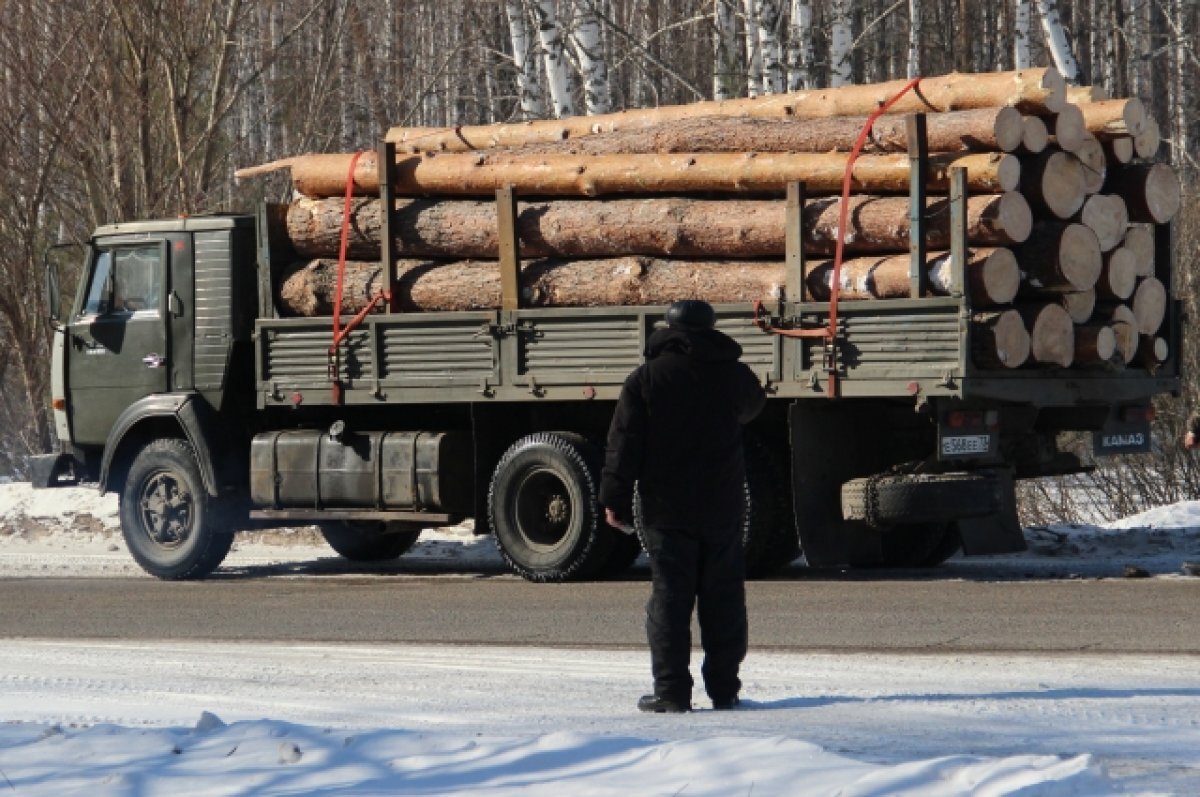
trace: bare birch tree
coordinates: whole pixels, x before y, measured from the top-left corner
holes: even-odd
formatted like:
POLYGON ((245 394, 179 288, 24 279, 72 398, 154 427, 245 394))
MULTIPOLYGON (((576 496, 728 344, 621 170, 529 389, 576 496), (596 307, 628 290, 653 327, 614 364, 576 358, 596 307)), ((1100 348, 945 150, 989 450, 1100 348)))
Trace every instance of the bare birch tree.
POLYGON ((575 11, 571 37, 578 60, 583 84, 586 113, 590 115, 608 113, 611 109, 611 95, 608 77, 608 67, 599 20, 596 15, 593 0, 574 0, 575 11))
POLYGON ((853 40, 851 15, 853 8, 853 0, 830 0, 831 27, 830 42, 830 86, 835 87, 853 84, 853 69, 852 54, 853 40))
POLYGON ((536 62, 531 56, 531 41, 527 24, 526 11, 522 0, 506 0, 505 9, 508 21, 510 39, 517 76, 517 84, 521 114, 528 119, 539 119, 545 117, 545 103, 542 88, 537 78, 536 62))
POLYGON ((1057 0, 1037 0, 1037 8, 1048 48, 1058 70, 1069 83, 1076 84, 1079 80, 1079 68, 1073 55, 1060 17, 1057 0))
POLYGON ((909 28, 906 73, 908 78, 915 78, 921 74, 921 66, 920 51, 923 38, 921 7, 921 0, 909 0, 909 28))
POLYGON ((782 93, 785 87, 783 58, 779 35, 781 16, 778 0, 758 0, 759 41, 762 63, 762 89, 764 94, 782 93))
POLYGON ((812 36, 813 12, 810 4, 801 0, 792 0, 789 28, 788 50, 788 90, 795 91, 813 87, 812 70, 815 58, 813 49, 812 36))
POLYGON ((714 10, 713 22, 714 24, 713 37, 714 59, 713 64, 713 98, 719 100, 729 99, 738 96, 737 77, 739 70, 739 63, 736 33, 736 11, 729 0, 713 0, 714 10))
POLYGON ((562 118, 575 115, 574 104, 570 89, 570 82, 564 50, 562 29, 557 20, 556 0, 536 0, 534 8, 537 17, 538 33, 546 76, 555 118, 562 118))
POLYGON ((763 82, 763 65, 761 43, 761 38, 759 32, 759 0, 743 0, 743 27, 745 46, 745 53, 747 68, 747 96, 756 97, 761 94, 763 82))
POLYGON ((1016 0, 1014 16, 1013 47, 1014 69, 1027 69, 1031 67, 1030 48, 1031 20, 1031 0, 1016 0))

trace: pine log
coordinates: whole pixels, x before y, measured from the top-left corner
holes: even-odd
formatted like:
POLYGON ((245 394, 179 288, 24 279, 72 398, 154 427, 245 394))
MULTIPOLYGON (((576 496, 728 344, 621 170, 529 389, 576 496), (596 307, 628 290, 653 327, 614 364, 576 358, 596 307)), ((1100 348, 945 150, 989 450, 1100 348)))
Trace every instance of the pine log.
MULTIPOLYGON (((786 204, 778 200, 707 200, 676 197, 642 199, 570 200, 519 203, 517 229, 522 257, 602 257, 628 255, 721 258, 781 257, 785 251, 786 204)), ((496 202, 472 200, 399 199, 393 204, 398 231, 394 245, 396 256, 404 258, 495 258, 499 254, 496 202)), ((909 198, 854 195, 849 201, 846 253, 905 252, 909 245, 909 198)), ((283 236, 301 258, 335 257, 340 244, 344 199, 301 199, 288 206, 272 206, 272 224, 286 225, 283 236)), ((1021 194, 971 195, 967 205, 968 241, 975 246, 1005 246, 1026 240, 1033 224, 1029 208, 1021 194)), ((806 204, 802 227, 806 253, 816 255, 834 254, 841 198, 821 198, 806 204)), ((373 259, 380 257, 380 202, 372 198, 355 198, 349 227, 348 258, 373 259)), ((947 198, 931 198, 927 205, 926 246, 931 250, 949 248, 949 207, 947 198)))
POLYGON ((1166 339, 1142 334, 1139 338, 1138 348, 1133 359, 1133 363, 1148 370, 1153 371, 1160 367, 1167 359, 1170 353, 1169 345, 1166 339))
MULTIPOLYGON (((858 258, 844 261, 839 272, 839 298, 849 300, 907 298, 911 297, 910 256, 904 255, 858 258)), ((970 249, 966 265, 967 290, 974 306, 984 307, 1008 304, 1015 296, 1020 283, 1020 273, 1015 257, 1007 248, 985 249, 970 249)), ((809 262, 805 275, 805 282, 811 297, 818 301, 830 300, 833 277, 833 260, 809 262)), ((946 296, 951 291, 950 254, 945 252, 927 254, 930 293, 946 296)))
POLYGON ((1153 275, 1155 267, 1155 245, 1154 228, 1151 224, 1139 223, 1129 225, 1122 246, 1130 250, 1134 257, 1137 276, 1142 277, 1153 275))
POLYGON ((1081 104, 1080 108, 1083 113, 1086 129, 1099 139, 1111 138, 1119 136, 1133 136, 1140 132, 1145 124, 1147 117, 1143 103, 1137 98, 1107 100, 1081 104))
POLYGON ((972 317, 972 356, 975 363, 982 368, 1018 368, 1029 359, 1031 343, 1029 332, 1020 314, 1015 310, 1008 310, 977 313, 972 317))
POLYGON ((1136 354, 1139 342, 1139 337, 1134 314, 1130 307, 1124 304, 1112 305, 1097 305, 1094 317, 1097 322, 1108 324, 1114 331, 1121 363, 1129 364, 1136 354))
MULTIPOLYGON (((626 193, 640 194, 706 192, 739 193, 782 192, 789 181, 803 181, 811 195, 840 193, 849 155, 840 153, 767 154, 719 153, 688 155, 553 155, 541 157, 507 153, 403 156, 397 159, 396 192, 406 195, 491 196, 499 187, 514 186, 520 194, 536 196, 589 196, 626 193)), ((929 191, 945 193, 949 185, 949 167, 966 167, 969 190, 980 194, 1013 190, 1020 182, 1020 161, 1013 155, 994 153, 933 155, 930 159, 929 191)), ((239 178, 290 168, 295 189, 308 197, 344 196, 352 154, 316 154, 296 157, 238 171, 239 178)), ((857 193, 906 193, 909 189, 909 157, 894 155, 860 155, 853 168, 852 190, 857 193)), ((359 158, 354 175, 354 195, 379 195, 375 152, 367 152, 359 158)))
POLYGON ((1072 154, 1059 151, 1043 152, 1040 156, 1023 161, 1021 172, 1021 190, 1035 211, 1052 215, 1067 220, 1080 210, 1086 198, 1084 169, 1082 163, 1072 154))
POLYGON ((1161 136, 1159 124, 1152 118, 1148 118, 1142 130, 1134 136, 1133 140, 1135 153, 1139 158, 1148 159, 1153 158, 1158 152, 1161 142, 1161 136))
POLYGON ((1102 142, 1107 160, 1111 163, 1119 165, 1129 163, 1133 158, 1135 154, 1135 140, 1130 137, 1118 137, 1102 142))
POLYGON ((1026 273, 1027 282, 1033 289, 1068 292, 1092 290, 1098 280, 1102 266, 1102 257, 1096 235, 1091 229, 1081 224, 1054 222, 1035 222, 1030 238, 1017 248, 1018 259, 1026 273))
POLYGON ((1022 125, 1022 135, 1020 151, 1026 154, 1038 154, 1045 150, 1049 142, 1049 134, 1046 123, 1036 116, 1028 116, 1023 118, 1022 125))
POLYGON ((1157 333, 1165 317, 1167 301, 1167 295, 1163 283, 1156 278, 1152 276, 1143 278, 1138 284, 1131 301, 1137 331, 1143 335, 1153 335, 1157 333))
MULTIPOLYGON (((643 128, 690 118, 715 116, 815 118, 868 115, 899 92, 908 81, 897 81, 770 95, 756 98, 698 102, 686 105, 630 110, 609 114, 513 124, 478 125, 453 128, 392 128, 385 139, 416 151, 464 151, 559 141, 593 134, 643 128)), ((1066 83, 1054 68, 1005 72, 973 74, 954 73, 943 76, 923 78, 917 90, 909 92, 889 109, 892 114, 954 111, 1011 106, 1024 113, 1057 113, 1066 102, 1066 83)))
MULTIPOLYGON (((784 270, 781 262, 747 261, 678 261, 639 257, 598 260, 533 259, 522 264, 520 279, 522 302, 529 307, 561 307, 666 304, 679 299, 703 299, 716 303, 741 303, 781 298, 784 270)), ((498 263, 493 260, 438 261, 407 259, 398 261, 399 283, 393 290, 402 312, 457 311, 499 308, 501 298, 501 281, 498 263)), ((337 260, 321 259, 295 264, 283 277, 278 293, 283 307, 292 314, 306 316, 330 315, 336 294, 337 260)), ((343 314, 359 312, 373 295, 387 287, 382 267, 375 262, 347 261, 342 307, 343 314)))
POLYGON ((1067 88, 1067 99, 1069 103, 1081 105, 1088 103, 1093 103, 1110 99, 1110 95, 1105 87, 1101 85, 1083 86, 1069 86, 1067 88))
POLYGON ((1104 262, 1100 277, 1097 282, 1096 291, 1099 298, 1110 300, 1127 300, 1133 293, 1137 280, 1136 267, 1133 254, 1122 246, 1104 254, 1104 262))
POLYGON ((1074 364, 1080 366, 1087 366, 1108 365, 1112 363, 1116 354, 1117 343, 1115 334, 1111 326, 1100 324, 1088 324, 1075 326, 1075 343, 1074 364))
POLYGON ((1130 220, 1136 222, 1165 223, 1171 220, 1179 210, 1182 198, 1180 182, 1173 168, 1165 163, 1133 164, 1111 170, 1105 190, 1122 196, 1127 204, 1130 220))
MULTIPOLYGON (((787 273, 783 261, 670 260, 646 257, 577 260, 539 259, 522 263, 520 296, 527 307, 604 306, 666 304, 679 299, 695 298, 717 303, 741 303, 782 298, 787 273)), ((400 311, 471 310, 497 308, 500 302, 500 270, 496 260, 433 260, 405 259, 398 261, 400 311)), ((336 293, 338 261, 325 258, 294 264, 284 275, 278 291, 281 304, 290 314, 301 316, 331 315, 336 293)), ((908 255, 887 257, 855 258, 843 262, 840 297, 847 301, 908 296, 908 255)), ((991 303, 982 290, 995 291, 1002 303, 1011 300, 1019 277, 1014 257, 1005 249, 979 249, 970 251, 967 267, 969 290, 980 284, 979 304, 991 303)), ((357 313, 366 306, 370 298, 387 287, 383 268, 376 262, 348 261, 345 268, 342 313, 357 313)), ((832 261, 822 260, 809 262, 806 280, 816 300, 828 300, 832 261)), ((931 292, 944 294, 950 287, 934 268, 949 255, 943 252, 929 254, 931 292)))
POLYGON ((1090 228, 1096 233, 1102 253, 1107 252, 1117 247, 1123 241, 1128 225, 1128 212, 1124 201, 1119 195, 1093 194, 1087 198, 1076 219, 1090 228))
POLYGON ((1086 291, 1070 292, 1062 293, 1058 295, 1059 302, 1068 313, 1075 324, 1084 324, 1092 317, 1096 304, 1097 298, 1095 289, 1086 291))
POLYGON ((1017 309, 1030 332, 1030 355, 1028 365, 1069 367, 1073 361, 1075 352, 1074 325, 1068 313, 1057 303, 1020 305, 1017 309))
POLYGON ((1107 174, 1108 166, 1104 148, 1094 136, 1086 136, 1081 144, 1073 153, 1083 164, 1084 188, 1086 194, 1093 194, 1098 192, 1103 188, 1107 174))
MULTIPOLYGON (((813 152, 850 151, 869 117, 859 116, 814 119, 711 117, 678 120, 670 123, 523 146, 518 150, 525 155, 569 154, 594 155, 743 152, 813 152)), ((929 152, 1013 151, 1021 144, 1022 116, 1015 108, 1004 107, 931 114, 926 117, 926 137, 929 152)), ((886 115, 875 121, 862 152, 871 153, 908 152, 905 118, 886 115)))

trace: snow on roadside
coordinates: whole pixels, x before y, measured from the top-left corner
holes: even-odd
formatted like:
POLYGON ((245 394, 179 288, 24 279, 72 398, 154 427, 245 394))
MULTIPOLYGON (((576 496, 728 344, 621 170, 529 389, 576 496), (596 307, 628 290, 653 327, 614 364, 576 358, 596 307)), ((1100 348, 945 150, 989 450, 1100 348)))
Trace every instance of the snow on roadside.
MULTIPOLYGON (((1200 669, 1195 658, 752 654, 745 673, 748 711, 698 712, 686 718, 638 715, 630 706, 646 682, 645 652, 391 646, 374 647, 90 642, 56 643, 9 639, 0 646, 0 789, 17 795, 338 794, 575 794, 932 795, 1193 794, 1200 777, 1200 669)), ((1101 527, 1060 525, 1025 529, 1030 551, 1003 557, 954 558, 942 571, 945 578, 1112 577, 1133 564, 1158 577, 1179 577, 1184 562, 1200 560, 1200 502, 1186 502, 1101 527)), ((123 548, 114 499, 87 488, 33 491, 25 484, 0 484, 0 576, 144 576, 123 548)), ((308 529, 240 535, 225 567, 251 572, 326 572, 502 572, 503 564, 490 537, 475 537, 468 526, 430 532, 399 562, 367 567, 343 563, 308 529)))

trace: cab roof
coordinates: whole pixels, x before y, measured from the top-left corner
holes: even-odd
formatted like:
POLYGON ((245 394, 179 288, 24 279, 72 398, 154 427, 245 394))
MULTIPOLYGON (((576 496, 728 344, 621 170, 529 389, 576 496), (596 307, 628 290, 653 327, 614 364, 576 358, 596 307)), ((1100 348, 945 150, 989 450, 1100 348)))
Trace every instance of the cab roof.
POLYGON ((96 237, 127 234, 216 231, 254 224, 254 216, 246 214, 222 213, 149 220, 140 220, 110 224, 98 227, 95 232, 96 237))

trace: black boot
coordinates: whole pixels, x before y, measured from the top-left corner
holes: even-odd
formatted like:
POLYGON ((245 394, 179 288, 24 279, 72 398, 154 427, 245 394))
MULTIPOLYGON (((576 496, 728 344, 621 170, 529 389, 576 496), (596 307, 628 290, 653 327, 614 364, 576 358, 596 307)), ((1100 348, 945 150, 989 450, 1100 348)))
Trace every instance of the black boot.
POLYGON ((638 709, 643 712, 652 713, 683 713, 691 710, 690 702, 679 701, 651 694, 641 696, 638 702, 638 709))
POLYGON ((738 708, 741 702, 739 697, 735 696, 734 697, 725 699, 713 700, 713 710, 730 710, 738 708))

